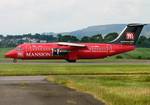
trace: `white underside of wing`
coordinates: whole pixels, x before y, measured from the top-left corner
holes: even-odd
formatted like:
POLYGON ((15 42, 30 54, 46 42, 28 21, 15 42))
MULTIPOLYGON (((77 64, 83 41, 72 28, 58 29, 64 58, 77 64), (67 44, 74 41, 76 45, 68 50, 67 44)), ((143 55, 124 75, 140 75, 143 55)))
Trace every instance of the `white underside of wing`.
POLYGON ((57 44, 59 45, 66 46, 79 47, 86 47, 86 45, 82 44, 73 43, 63 42, 58 42, 57 44))

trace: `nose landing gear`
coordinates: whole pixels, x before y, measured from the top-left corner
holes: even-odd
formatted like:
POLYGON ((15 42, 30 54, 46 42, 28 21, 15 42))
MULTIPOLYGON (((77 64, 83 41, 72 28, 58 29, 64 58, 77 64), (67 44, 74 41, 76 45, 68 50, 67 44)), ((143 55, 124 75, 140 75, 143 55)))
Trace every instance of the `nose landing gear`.
POLYGON ((13 63, 17 63, 17 59, 13 59, 13 63))

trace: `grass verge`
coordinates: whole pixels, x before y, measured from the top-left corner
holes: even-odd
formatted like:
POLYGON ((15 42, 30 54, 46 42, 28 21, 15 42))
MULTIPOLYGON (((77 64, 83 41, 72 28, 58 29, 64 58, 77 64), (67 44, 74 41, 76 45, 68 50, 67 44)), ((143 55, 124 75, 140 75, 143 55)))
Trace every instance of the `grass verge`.
POLYGON ((84 92, 91 94, 97 98, 97 99, 101 100, 108 105, 150 105, 150 76, 147 75, 143 76, 137 75, 127 76, 129 75, 123 76, 116 75, 114 76, 49 76, 47 80, 52 81, 56 83, 62 84, 68 87, 84 92))
POLYGON ((150 105, 150 65, 125 65, 127 64, 121 65, 96 65, 92 64, 88 65, 87 63, 86 65, 80 64, 82 65, 76 64, 59 64, 61 65, 55 64, 0 64, 0 76, 13 76, 34 75, 54 75, 48 77, 48 80, 51 81, 62 84, 69 87, 76 89, 80 91, 86 92, 91 94, 104 102, 108 105, 150 105))
POLYGON ((91 65, 85 64, 87 65, 80 64, 82 65, 76 64, 41 64, 0 64, 0 76, 6 76, 11 75, 9 76, 15 75, 13 76, 30 75, 128 75, 136 75, 134 74, 143 75, 150 75, 150 65, 96 65, 92 64, 94 65, 89 64, 91 65))

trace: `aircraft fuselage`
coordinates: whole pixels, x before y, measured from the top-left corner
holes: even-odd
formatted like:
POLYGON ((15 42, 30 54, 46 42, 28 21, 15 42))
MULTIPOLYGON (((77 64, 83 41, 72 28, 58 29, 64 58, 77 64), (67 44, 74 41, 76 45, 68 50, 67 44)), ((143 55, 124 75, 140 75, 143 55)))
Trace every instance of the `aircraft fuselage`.
POLYGON ((42 44, 38 43, 40 44, 24 44, 20 45, 14 49, 7 53, 6 54, 5 56, 9 58, 20 59, 64 59, 69 60, 86 59, 94 59, 103 58, 114 55, 130 51, 135 49, 135 47, 134 45, 130 45, 114 44, 106 44, 88 43, 82 43, 88 47, 79 48, 70 46, 61 46, 56 43, 48 43, 42 44))

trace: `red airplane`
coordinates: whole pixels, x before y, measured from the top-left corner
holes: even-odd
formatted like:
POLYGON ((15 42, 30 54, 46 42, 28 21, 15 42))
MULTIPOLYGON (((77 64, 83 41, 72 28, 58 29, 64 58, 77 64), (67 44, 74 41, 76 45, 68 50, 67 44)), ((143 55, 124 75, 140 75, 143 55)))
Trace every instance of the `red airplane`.
POLYGON ((5 56, 7 58, 11 58, 15 59, 12 61, 16 62, 18 58, 19 59, 27 60, 40 59, 64 59, 68 61, 69 62, 76 62, 76 60, 81 59, 94 59, 103 58, 114 55, 127 52, 135 49, 136 48, 135 45, 145 24, 128 24, 125 28, 116 39, 108 43, 71 43, 65 42, 47 43, 34 43, 36 44, 28 43, 22 44, 18 46, 14 49, 6 53, 5 56))

